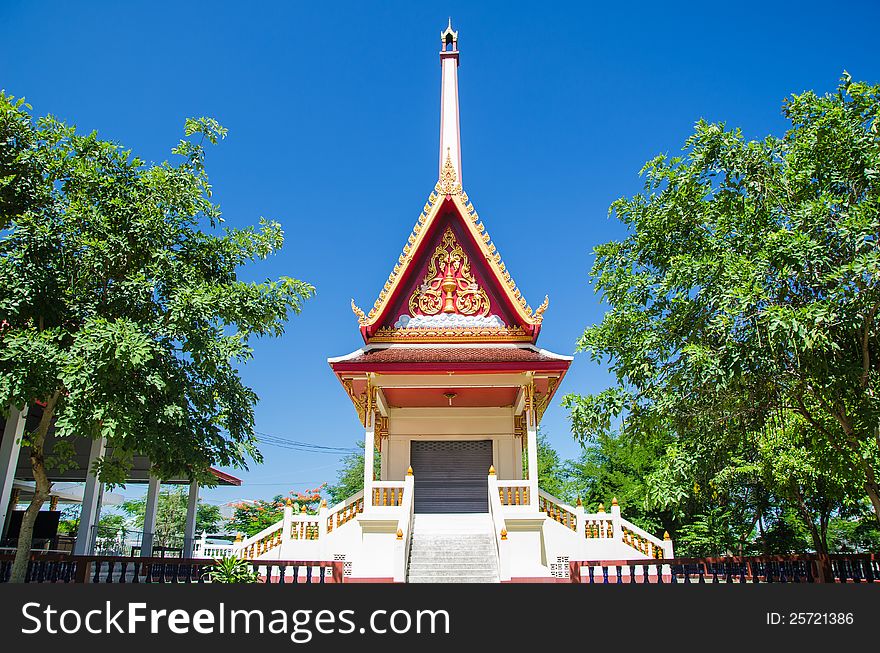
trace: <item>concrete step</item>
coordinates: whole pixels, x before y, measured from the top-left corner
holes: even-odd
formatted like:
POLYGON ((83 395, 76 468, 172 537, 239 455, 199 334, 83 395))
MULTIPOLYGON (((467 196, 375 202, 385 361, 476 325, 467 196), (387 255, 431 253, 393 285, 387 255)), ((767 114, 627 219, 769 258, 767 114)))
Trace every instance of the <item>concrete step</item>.
POLYGON ((495 544, 494 540, 465 541, 451 540, 439 540, 428 538, 413 538, 411 545, 415 547, 436 550, 448 550, 446 551, 459 550, 488 549, 495 550, 495 544))
POLYGON ((495 565, 487 564, 485 560, 468 564, 458 564, 446 565, 424 562, 411 562, 409 566, 410 573, 430 573, 435 571, 438 573, 460 573, 475 572, 480 573, 484 571, 491 572, 495 572, 495 565))
POLYGON ((429 576, 410 576, 407 582, 410 583, 499 583, 498 576, 458 576, 454 578, 436 578, 429 576))
POLYGON ((417 514, 414 518, 407 579, 410 583, 499 583, 494 528, 489 514, 459 514, 447 515, 417 514))

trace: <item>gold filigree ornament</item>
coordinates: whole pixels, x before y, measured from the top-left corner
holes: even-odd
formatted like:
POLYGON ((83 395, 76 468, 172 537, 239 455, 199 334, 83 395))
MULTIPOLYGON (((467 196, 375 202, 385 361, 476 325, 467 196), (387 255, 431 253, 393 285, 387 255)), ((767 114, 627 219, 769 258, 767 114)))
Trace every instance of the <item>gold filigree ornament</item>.
POLYGON ((438 183, 438 191, 443 194, 448 195, 459 195, 462 191, 462 187, 458 182, 457 173, 452 161, 450 148, 447 148, 447 156, 438 183))
POLYGON ((487 294, 476 282, 471 269, 470 261, 462 248, 457 242, 451 228, 447 227, 442 239, 429 260, 426 275, 420 287, 416 288, 408 301, 411 316, 431 316, 443 313, 486 317, 490 310, 490 302, 487 294))
POLYGON ((549 296, 545 294, 545 298, 543 302, 532 314, 532 319, 537 323, 541 323, 543 319, 543 315, 549 305, 549 296))
POLYGON ((367 324, 368 319, 363 310, 358 307, 355 302, 353 298, 351 300, 351 309, 358 319, 358 323, 361 325, 367 324))

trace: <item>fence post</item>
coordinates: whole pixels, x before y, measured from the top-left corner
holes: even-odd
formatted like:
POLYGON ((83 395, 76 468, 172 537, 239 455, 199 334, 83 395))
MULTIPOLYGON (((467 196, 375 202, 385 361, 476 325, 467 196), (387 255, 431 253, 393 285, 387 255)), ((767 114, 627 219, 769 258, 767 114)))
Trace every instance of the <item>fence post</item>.
POLYGON ((569 561, 569 578, 571 583, 581 584, 581 562, 575 561, 569 561))
POLYGON ((78 557, 75 559, 76 565, 74 575, 74 582, 80 584, 88 583, 91 575, 92 560, 78 557))

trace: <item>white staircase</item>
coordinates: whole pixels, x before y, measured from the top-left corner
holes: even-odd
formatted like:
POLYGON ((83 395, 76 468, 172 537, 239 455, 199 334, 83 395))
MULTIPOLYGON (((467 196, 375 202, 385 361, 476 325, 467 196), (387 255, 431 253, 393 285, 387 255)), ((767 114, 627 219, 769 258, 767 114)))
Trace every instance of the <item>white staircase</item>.
POLYGON ((416 514, 414 518, 411 545, 408 563, 407 583, 499 583, 497 551, 492 521, 489 514, 416 514))

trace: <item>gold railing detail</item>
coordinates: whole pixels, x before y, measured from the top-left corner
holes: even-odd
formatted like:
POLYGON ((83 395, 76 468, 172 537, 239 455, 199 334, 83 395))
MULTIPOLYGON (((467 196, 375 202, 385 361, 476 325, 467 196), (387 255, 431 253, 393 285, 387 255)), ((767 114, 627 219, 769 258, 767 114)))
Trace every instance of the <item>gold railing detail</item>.
POLYGON ((333 530, 353 519, 364 510, 364 499, 361 497, 333 513, 327 519, 327 533, 333 532, 333 530))
POLYGON ((295 521, 291 523, 291 539, 296 540, 319 540, 319 521, 295 521))
POLYGON ((391 506, 402 506, 404 489, 401 485, 401 487, 374 487, 372 495, 372 505, 384 507, 391 506))
POLYGON ((573 513, 547 497, 543 495, 539 494, 538 503, 538 510, 546 513, 549 518, 574 531, 577 531, 577 518, 573 513))
POLYGON ((241 549, 238 553, 239 557, 246 559, 254 559, 281 544, 282 538, 282 531, 280 528, 251 543, 241 549))
POLYGON ((528 486, 499 486, 499 494, 501 505, 529 505, 530 501, 529 490, 528 486))
POLYGON ((658 546, 646 538, 633 531, 624 525, 621 526, 623 542, 633 548, 650 558, 655 559, 661 559, 665 556, 662 547, 658 546))
POLYGON ((584 534, 587 539, 609 539, 613 538, 613 522, 609 519, 591 519, 585 518, 584 534))

